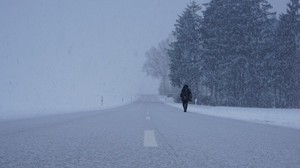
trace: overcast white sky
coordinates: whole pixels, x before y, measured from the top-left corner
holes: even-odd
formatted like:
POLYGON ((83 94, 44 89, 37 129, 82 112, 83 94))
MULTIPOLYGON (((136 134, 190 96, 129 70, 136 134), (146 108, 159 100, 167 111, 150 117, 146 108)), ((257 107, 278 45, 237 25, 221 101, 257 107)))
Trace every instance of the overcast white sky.
MULTIPOLYGON (((0 92, 0 109, 9 106, 34 106, 39 103, 46 107, 54 104, 95 103, 99 101, 99 97, 105 95, 132 95, 138 93, 157 93, 157 82, 145 77, 141 70, 145 60, 144 55, 148 49, 167 37, 171 32, 178 16, 184 9, 189 0, 97 0, 0 0, 0 92)), ((275 11, 284 12, 288 0, 269 0, 275 11)), ((209 0, 198 0, 200 4, 209 0)))

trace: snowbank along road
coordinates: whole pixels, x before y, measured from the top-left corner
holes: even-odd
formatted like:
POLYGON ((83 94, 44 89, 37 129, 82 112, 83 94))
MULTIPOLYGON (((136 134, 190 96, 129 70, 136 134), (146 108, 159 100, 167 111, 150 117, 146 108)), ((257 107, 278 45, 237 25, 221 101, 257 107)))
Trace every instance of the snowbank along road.
POLYGON ((83 168, 108 167, 112 168, 137 167, 172 167, 227 168, 241 167, 274 168, 300 168, 300 131, 293 129, 234 120, 207 116, 193 113, 185 113, 179 109, 168 106, 160 102, 153 96, 143 96, 137 101, 128 105, 107 110, 58 115, 29 119, 0 122, 0 168, 7 168, 57 168, 62 167, 83 168))

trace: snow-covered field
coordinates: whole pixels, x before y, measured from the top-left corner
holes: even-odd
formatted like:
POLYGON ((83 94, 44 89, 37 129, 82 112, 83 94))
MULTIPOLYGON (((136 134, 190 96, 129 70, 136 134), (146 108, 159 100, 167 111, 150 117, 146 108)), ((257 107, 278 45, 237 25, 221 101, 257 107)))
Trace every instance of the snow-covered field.
POLYGON ((137 99, 139 97, 136 95, 134 96, 115 96, 105 97, 103 98, 103 102, 101 105, 101 98, 100 98, 98 103, 92 102, 94 103, 86 104, 86 105, 78 103, 77 105, 73 103, 74 104, 58 104, 50 106, 44 105, 39 105, 37 102, 37 105, 33 106, 29 106, 25 104, 23 105, 19 104, 8 108, 3 108, 5 107, 0 108, 0 121, 7 120, 21 119, 37 117, 44 116, 59 114, 71 113, 78 112, 88 111, 101 110, 112 108, 120 106, 131 103, 137 99))
MULTIPOLYGON (((188 108, 188 112, 198 113, 201 114, 213 116, 229 118, 234 119, 247 121, 259 123, 268 124, 287 127, 291 128, 300 129, 300 109, 279 109, 257 108, 252 108, 230 107, 221 107, 205 106, 199 105, 189 104, 188 108)), ((178 103, 174 103, 173 99, 159 96, 159 99, 164 102, 168 105, 178 108, 182 109, 182 105, 178 103)))

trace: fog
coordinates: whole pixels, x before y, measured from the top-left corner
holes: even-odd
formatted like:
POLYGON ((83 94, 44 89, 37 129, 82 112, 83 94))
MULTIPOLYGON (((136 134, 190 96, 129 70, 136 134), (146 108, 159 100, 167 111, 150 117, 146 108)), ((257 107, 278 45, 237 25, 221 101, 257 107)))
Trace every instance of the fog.
MULTIPOLYGON (((144 53, 151 47, 168 37, 172 31, 177 17, 182 12, 189 0, 131 0, 127 1, 121 0, 106 1, 94 0, 0 0, 0 7, 0 80, 0 119, 7 113, 22 113, 26 111, 65 110, 91 109, 98 108, 102 97, 104 101, 111 104, 132 99, 137 94, 157 94, 158 81, 146 76, 141 70, 145 59, 144 53)), ((285 11, 287 0, 269 0, 275 10, 280 13, 285 11)), ((195 2, 209 2, 207 0, 195 2)))

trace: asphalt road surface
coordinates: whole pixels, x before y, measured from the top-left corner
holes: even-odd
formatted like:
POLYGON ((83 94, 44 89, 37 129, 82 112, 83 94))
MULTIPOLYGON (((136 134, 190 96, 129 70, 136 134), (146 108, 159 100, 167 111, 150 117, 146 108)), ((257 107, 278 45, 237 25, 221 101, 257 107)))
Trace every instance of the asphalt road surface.
POLYGON ((175 167, 182 168, 247 168, 300 168, 300 131, 292 129, 208 116, 187 112, 168 106, 158 101, 155 96, 143 96, 137 101, 128 105, 107 110, 95 111, 58 115, 28 119, 0 122, 0 168, 68 168, 122 168, 126 167, 131 168, 175 167))

